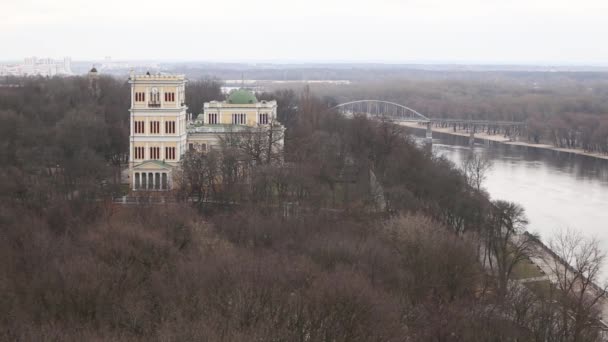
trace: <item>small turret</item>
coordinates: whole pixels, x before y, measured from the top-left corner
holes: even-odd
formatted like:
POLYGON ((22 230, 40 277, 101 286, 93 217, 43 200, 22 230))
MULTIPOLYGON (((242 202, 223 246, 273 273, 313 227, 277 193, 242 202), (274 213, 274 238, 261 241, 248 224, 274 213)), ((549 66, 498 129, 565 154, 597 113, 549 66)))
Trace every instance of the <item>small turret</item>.
POLYGON ((97 70, 94 65, 88 73, 89 87, 89 89, 93 95, 97 97, 99 95, 98 80, 99 75, 97 70))

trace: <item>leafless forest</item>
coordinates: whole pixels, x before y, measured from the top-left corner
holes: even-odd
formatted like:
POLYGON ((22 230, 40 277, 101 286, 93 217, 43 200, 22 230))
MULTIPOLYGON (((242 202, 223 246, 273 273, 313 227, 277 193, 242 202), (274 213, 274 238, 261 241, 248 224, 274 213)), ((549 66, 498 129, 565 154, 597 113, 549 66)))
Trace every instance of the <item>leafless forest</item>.
POLYGON ((564 73, 551 74, 533 73, 516 74, 472 73, 477 77, 449 75, 442 79, 414 77, 406 79, 390 79, 378 81, 365 81, 355 82, 349 85, 313 85, 313 91, 320 96, 324 96, 339 103, 351 100, 372 99, 391 101, 406 105, 430 117, 502 121, 525 121, 526 129, 522 137, 525 142, 550 144, 562 148, 575 148, 603 154, 608 154, 608 77, 603 73, 592 74, 564 73))
MULTIPOLYGON (((517 283, 518 264, 529 257, 531 240, 524 238, 513 244, 512 236, 523 236, 527 223, 524 210, 518 204, 490 200, 481 185, 483 176, 462 172, 460 168, 417 147, 397 125, 358 117, 348 120, 327 109, 350 96, 394 100, 433 115, 478 117, 529 121, 530 138, 608 151, 608 86, 601 80, 531 90, 530 84, 428 80, 291 90, 279 90, 260 94, 260 98, 278 100, 279 119, 286 127, 284 153, 272 156, 272 138, 253 132, 208 153, 187 152, 172 200, 163 205, 119 206, 111 198, 124 193, 118 178, 128 154, 128 85, 125 81, 101 76, 98 91, 92 92, 86 77, 11 79, 0 92, 0 340, 13 341, 569 341, 599 341, 598 310, 585 293, 573 297, 567 288, 531 288, 517 283)), ((196 114, 204 102, 222 96, 218 81, 191 81, 188 86, 187 103, 196 114)), ((142 202, 156 196, 141 193, 142 202)))

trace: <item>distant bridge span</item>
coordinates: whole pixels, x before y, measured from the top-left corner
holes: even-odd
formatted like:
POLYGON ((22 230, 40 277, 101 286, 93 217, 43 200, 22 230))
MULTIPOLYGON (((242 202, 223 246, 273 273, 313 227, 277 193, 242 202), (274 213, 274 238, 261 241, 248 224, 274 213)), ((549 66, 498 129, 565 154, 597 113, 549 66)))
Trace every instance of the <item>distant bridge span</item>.
POLYGON ((427 139, 432 139, 432 125, 447 127, 453 126, 455 131, 457 127, 463 127, 470 133, 471 143, 474 141, 474 133, 478 130, 486 129, 489 133, 491 129, 495 131, 497 127, 501 128, 513 141, 521 132, 521 128, 526 124, 523 122, 507 121, 478 120, 435 118, 429 117, 409 107, 393 102, 381 100, 358 100, 340 104, 331 108, 348 117, 359 115, 364 115, 371 118, 379 118, 386 119, 397 122, 413 122, 427 125, 427 139))
POLYGON ((340 104, 330 109, 337 109, 342 114, 349 116, 360 115, 364 114, 370 117, 383 117, 392 119, 397 121, 420 122, 431 122, 429 118, 415 110, 406 106, 393 102, 378 100, 359 100, 340 104))

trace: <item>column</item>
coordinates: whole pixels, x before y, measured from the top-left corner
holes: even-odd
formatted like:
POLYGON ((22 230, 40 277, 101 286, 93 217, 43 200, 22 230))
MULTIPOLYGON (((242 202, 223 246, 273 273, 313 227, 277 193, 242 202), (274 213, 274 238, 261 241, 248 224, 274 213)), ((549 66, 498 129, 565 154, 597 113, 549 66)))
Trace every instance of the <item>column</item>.
POLYGON ((134 148, 133 144, 134 128, 134 122, 135 122, 133 114, 131 114, 130 117, 130 130, 129 149, 129 163, 130 165, 133 163, 134 159, 134 148))
POLYGON ((135 172, 133 178, 134 176, 133 183, 133 190, 137 190, 139 189, 141 185, 140 174, 139 172, 135 172))
MULTIPOLYGON (((131 85, 131 108, 134 108, 135 86, 135 85, 133 82, 131 85)), ((134 75, 130 75, 131 80, 135 81, 134 80, 134 75)))
POLYGON ((148 173, 148 177, 149 179, 148 184, 148 188, 149 190, 153 190, 154 188, 154 177, 152 172, 148 173))

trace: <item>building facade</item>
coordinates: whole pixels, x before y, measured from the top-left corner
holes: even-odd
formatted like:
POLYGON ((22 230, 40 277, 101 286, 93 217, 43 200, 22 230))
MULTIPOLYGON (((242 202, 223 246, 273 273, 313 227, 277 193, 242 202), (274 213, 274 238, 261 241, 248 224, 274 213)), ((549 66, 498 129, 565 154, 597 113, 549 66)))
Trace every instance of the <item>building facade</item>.
POLYGON ((129 176, 132 190, 160 191, 172 189, 174 170, 178 167, 183 155, 189 150, 207 151, 219 145, 223 136, 248 132, 253 128, 264 130, 270 129, 276 132, 275 137, 281 137, 278 146, 282 147, 282 135, 285 128, 276 121, 277 107, 276 101, 258 101, 254 94, 246 90, 238 90, 231 93, 225 102, 213 101, 204 104, 203 113, 197 115, 195 120, 188 120, 185 91, 187 81, 183 75, 130 75, 129 81, 131 87, 130 133, 129 176))
POLYGON ((276 119, 277 113, 277 105, 276 101, 258 101, 254 94, 248 90, 241 89, 231 92, 226 101, 212 101, 204 104, 203 113, 199 115, 191 124, 188 129, 188 140, 189 148, 204 151, 219 145, 221 137, 227 134, 242 133, 256 127, 280 130, 277 134, 283 134, 283 128, 276 119))
POLYGON ((130 147, 129 162, 131 185, 133 190, 167 190, 171 188, 172 182, 172 171, 178 164, 187 146, 185 91, 186 81, 184 75, 137 75, 131 74, 129 81, 131 88, 130 133, 130 147))

